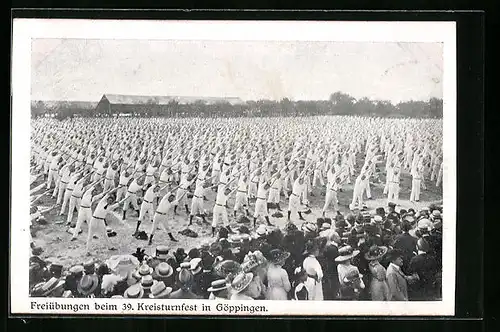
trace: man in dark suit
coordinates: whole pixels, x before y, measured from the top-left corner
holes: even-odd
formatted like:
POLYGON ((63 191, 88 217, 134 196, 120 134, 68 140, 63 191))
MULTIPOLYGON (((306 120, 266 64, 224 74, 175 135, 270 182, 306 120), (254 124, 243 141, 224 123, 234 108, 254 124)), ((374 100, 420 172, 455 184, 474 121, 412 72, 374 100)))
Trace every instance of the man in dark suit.
POLYGON ((418 255, 411 259, 408 272, 412 274, 417 274, 419 278, 412 286, 411 296, 410 299, 423 301, 430 300, 434 300, 438 295, 438 291, 436 288, 436 278, 439 270, 439 267, 435 257, 430 252, 430 246, 427 240, 421 237, 417 242, 418 255))
POLYGON ((402 270, 407 272, 408 267, 411 260, 413 258, 415 249, 416 249, 417 239, 411 236, 409 232, 412 228, 409 222, 403 221, 402 226, 401 224, 401 229, 403 233, 396 236, 394 240, 393 247, 402 251, 403 255, 403 265, 402 270))
POLYGON ((192 292, 192 288, 194 283, 194 277, 189 269, 190 267, 189 263, 182 263, 180 267, 180 271, 178 276, 178 280, 180 288, 176 291, 172 292, 169 297, 171 299, 201 299, 201 297, 192 292))

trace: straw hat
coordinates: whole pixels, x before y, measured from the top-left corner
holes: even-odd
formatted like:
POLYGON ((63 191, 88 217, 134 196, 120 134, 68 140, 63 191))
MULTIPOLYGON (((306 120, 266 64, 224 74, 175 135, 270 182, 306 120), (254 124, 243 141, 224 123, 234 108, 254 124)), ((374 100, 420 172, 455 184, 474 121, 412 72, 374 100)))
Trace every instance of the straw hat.
POLYGON ((242 267, 241 266, 238 262, 231 260, 226 260, 217 264, 214 268, 215 274, 222 278, 226 278, 230 275, 234 275, 242 271, 242 267))
POLYGON ((80 280, 77 286, 77 290, 81 295, 86 296, 93 293, 99 285, 99 281, 97 276, 93 274, 89 274, 91 275, 84 275, 80 280))
POLYGON ((155 257, 161 260, 164 260, 168 258, 169 257, 168 252, 169 254, 169 250, 167 246, 161 245, 162 246, 157 246, 156 249, 155 257))
POLYGON ((245 273, 243 272, 239 274, 232 280, 231 287, 234 293, 239 293, 243 291, 249 286, 253 279, 253 274, 251 273, 245 273))
POLYGON ((141 279, 141 287, 145 290, 150 289, 153 285, 154 284, 154 280, 152 276, 148 274, 148 275, 143 276, 141 279))
POLYGON ((378 246, 374 245, 369 248, 368 252, 366 252, 364 256, 366 260, 370 261, 374 260, 378 260, 384 256, 387 253, 388 249, 387 247, 383 246, 378 246))
POLYGON ((58 283, 58 279, 54 277, 53 277, 50 279, 41 286, 40 290, 41 296, 46 296, 52 292, 56 287, 58 283))
POLYGON ((154 283, 152 287, 151 288, 151 293, 149 294, 149 298, 155 298, 160 299, 167 298, 170 293, 171 293, 173 289, 171 287, 167 287, 163 281, 159 281, 159 282, 154 283))
POLYGON ((136 272, 136 276, 139 278, 141 278, 147 275, 149 275, 153 272, 153 268, 148 265, 145 263, 143 263, 136 272))
POLYGON ((114 273, 123 277, 124 278, 131 272, 135 270, 140 264, 137 258, 131 255, 114 255, 109 258, 106 263, 110 269, 114 273))
POLYGON ((207 291, 210 292, 215 292, 223 290, 228 288, 229 285, 227 284, 226 279, 220 279, 213 281, 207 291))
POLYGON ((202 269, 202 263, 201 265, 202 259, 198 257, 199 258, 194 258, 189 262, 190 264, 190 269, 193 274, 194 275, 199 273, 202 269))
POLYGON ((351 246, 347 245, 339 249, 339 256, 336 258, 335 259, 336 262, 341 262, 346 261, 358 255, 361 252, 358 250, 353 250, 353 248, 351 246))
POLYGON ((178 268, 177 267, 176 271, 179 272, 183 269, 187 269, 189 270, 191 266, 192 265, 188 262, 182 262, 178 268))
POLYGON ((274 264, 277 265, 283 265, 290 255, 290 253, 288 252, 283 251, 280 249, 273 249, 272 251, 271 249, 269 256, 270 256, 269 261, 274 264))
POLYGON ((124 298, 142 298, 144 294, 144 290, 140 284, 138 283, 129 287, 124 293, 124 298))
POLYGON ((153 273, 153 277, 156 279, 168 278, 172 276, 173 272, 174 272, 172 266, 165 262, 160 262, 155 268, 153 273))

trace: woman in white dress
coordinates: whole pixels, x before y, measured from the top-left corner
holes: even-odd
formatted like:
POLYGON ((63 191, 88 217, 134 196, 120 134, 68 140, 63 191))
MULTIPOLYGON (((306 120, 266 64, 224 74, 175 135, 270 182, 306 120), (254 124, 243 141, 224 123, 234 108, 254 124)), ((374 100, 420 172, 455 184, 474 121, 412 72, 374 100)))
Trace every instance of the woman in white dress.
POLYGON ((274 249, 270 251, 270 263, 268 267, 267 274, 267 279, 268 287, 266 295, 266 300, 288 300, 288 293, 291 289, 291 285, 289 280, 288 273, 282 267, 290 255, 290 253, 283 251, 279 249, 274 249))
POLYGON ((305 284, 309 293, 309 300, 322 301, 323 299, 323 284, 322 286, 323 272, 321 266, 316 258, 319 254, 319 250, 318 245, 315 241, 310 241, 306 243, 305 254, 309 255, 303 260, 303 267, 306 272, 308 277, 305 284))

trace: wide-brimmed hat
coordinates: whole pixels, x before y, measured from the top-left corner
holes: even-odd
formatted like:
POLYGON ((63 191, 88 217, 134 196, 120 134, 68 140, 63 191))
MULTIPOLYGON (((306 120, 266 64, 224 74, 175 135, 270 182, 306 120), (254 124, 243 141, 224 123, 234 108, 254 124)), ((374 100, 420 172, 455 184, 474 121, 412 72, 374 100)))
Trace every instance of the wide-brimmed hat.
POLYGON ((136 283, 138 284, 135 284, 126 289, 126 290, 124 293, 124 298, 142 298, 144 294, 144 290, 141 285, 142 284, 136 283))
POLYGON ((151 288, 151 293, 149 294, 149 298, 155 298, 160 299, 165 298, 171 293, 173 289, 171 287, 167 287, 163 281, 159 281, 159 282, 154 283, 152 287, 151 288))
POLYGON ((260 266, 263 266, 267 261, 263 254, 259 251, 258 250, 253 252, 249 252, 244 258, 243 262, 241 265, 241 269, 246 272, 249 272, 260 266))
POLYGON ((282 250, 280 249, 274 249, 270 251, 269 256, 269 261, 274 264, 277 265, 283 265, 290 255, 290 253, 282 250))
POLYGON ((154 280, 152 276, 148 274, 148 275, 143 276, 141 279, 141 283, 140 283, 142 288, 146 290, 146 289, 150 289, 153 285, 154 284, 154 280))
POLYGON ((153 268, 148 265, 144 263, 143 263, 135 273, 138 278, 138 279, 143 277, 147 275, 149 275, 153 272, 153 268))
POLYGON ((177 267, 176 271, 179 272, 183 269, 187 269, 189 270, 191 265, 190 264, 189 262, 182 262, 179 267, 177 267))
POLYGON ((240 244, 241 242, 241 235, 239 234, 234 234, 232 235, 228 238, 228 242, 232 244, 240 244))
POLYGON ((209 292, 215 292, 223 290, 228 288, 229 284, 228 286, 226 279, 219 279, 212 282, 211 281, 211 286, 206 290, 209 292))
POLYGON ((199 273, 202 269, 202 258, 197 257, 199 258, 194 258, 189 262, 190 264, 190 270, 193 274, 194 275, 199 273))
POLYGON ((225 260, 215 265, 214 270, 214 271, 218 277, 224 278, 228 277, 230 275, 234 275, 242 271, 241 263, 240 265, 237 261, 230 260, 225 260))
POLYGON ((374 245, 369 248, 368 252, 366 252, 364 256, 366 260, 370 261, 374 260, 378 260, 384 256, 387 253, 388 249, 387 247, 383 246, 378 246, 374 245))
POLYGON ((242 272, 237 275, 233 280, 231 284, 231 287, 234 293, 239 293, 243 291, 249 286, 253 279, 253 274, 251 273, 246 273, 242 272))
POLYGON ((160 262, 155 268, 153 274, 154 279, 159 279, 168 278, 172 276, 174 271, 171 265, 165 262, 160 262))
POLYGON ((182 268, 179 273, 178 276, 178 280, 181 285, 190 285, 192 284, 194 280, 194 276, 192 272, 187 268, 182 268))
POLYGON ((432 230, 433 226, 433 224, 429 219, 425 219, 425 218, 418 221, 417 228, 420 230, 428 231, 432 230))
POLYGON ((97 276, 93 274, 89 274, 91 275, 84 275, 80 280, 77 286, 77 290, 81 295, 86 296, 93 293, 99 285, 99 281, 97 276))
POLYGON ((167 259, 169 255, 168 256, 169 251, 168 247, 163 245, 159 246, 157 246, 156 249, 155 257, 161 260, 163 260, 167 259))
POLYGON ((134 271, 140 264, 137 258, 131 255, 114 255, 109 258, 106 263, 110 269, 114 273, 123 277, 127 277, 129 273, 134 271))
POLYGON ((240 235, 240 242, 242 243, 247 242, 251 240, 251 236, 248 234, 244 233, 240 235))
POLYGON ((305 233, 309 233, 316 232, 317 230, 317 225, 315 223, 307 222, 305 223, 303 223, 301 228, 305 233))
POLYGON ((58 279, 54 277, 53 277, 50 279, 42 285, 39 286, 40 295, 43 296, 47 296, 56 287, 58 283, 58 279))
POLYGON ((358 255, 361 252, 358 250, 354 250, 350 245, 346 245, 346 246, 340 248, 338 252, 339 252, 339 256, 335 258, 335 261, 338 262, 342 262, 350 259, 358 255))

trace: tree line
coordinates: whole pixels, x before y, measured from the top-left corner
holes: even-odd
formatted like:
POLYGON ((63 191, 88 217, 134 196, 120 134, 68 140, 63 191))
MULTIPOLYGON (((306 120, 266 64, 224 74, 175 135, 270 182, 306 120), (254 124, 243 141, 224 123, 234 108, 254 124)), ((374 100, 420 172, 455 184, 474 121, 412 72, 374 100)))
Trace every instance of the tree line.
POLYGON ((270 100, 247 101, 246 103, 233 105, 227 102, 220 102, 212 104, 208 104, 201 100, 188 104, 180 104, 174 100, 166 104, 160 105, 153 100, 144 104, 132 105, 112 105, 107 111, 99 111, 99 108, 87 109, 77 107, 62 103, 48 107, 41 102, 32 104, 32 116, 54 116, 58 118, 94 116, 112 116, 118 114, 126 114, 130 116, 153 117, 278 117, 305 116, 340 115, 410 118, 443 118, 443 100, 438 98, 431 98, 425 101, 407 101, 394 104, 386 100, 374 100, 367 98, 356 99, 348 94, 341 92, 332 93, 328 100, 293 101, 287 98, 278 101, 270 100))

